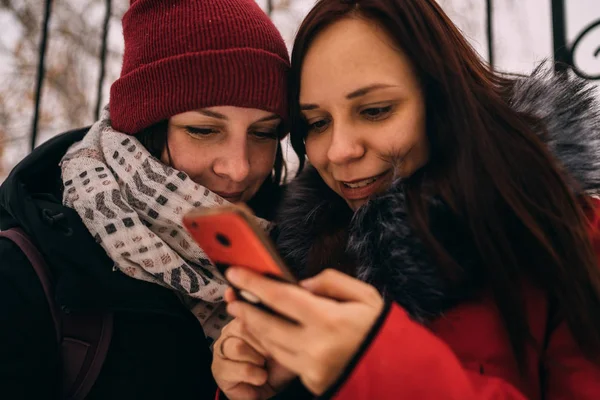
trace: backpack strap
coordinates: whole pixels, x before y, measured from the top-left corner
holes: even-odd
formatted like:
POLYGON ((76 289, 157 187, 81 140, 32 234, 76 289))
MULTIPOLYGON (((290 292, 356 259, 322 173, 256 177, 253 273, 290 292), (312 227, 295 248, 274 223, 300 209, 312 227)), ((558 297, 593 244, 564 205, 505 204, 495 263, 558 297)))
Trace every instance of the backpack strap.
POLYGON ((57 339, 57 343, 61 343, 62 336, 61 327, 61 320, 55 304, 53 292, 53 284, 51 276, 42 256, 21 228, 13 228, 5 231, 0 231, 0 237, 4 237, 12 241, 18 246, 28 259, 35 271, 42 286, 49 305, 50 312, 53 320, 57 339))
POLYGON ((80 400, 85 398, 98 378, 110 346, 113 328, 113 313, 96 314, 63 314, 63 340, 61 348, 61 354, 63 362, 63 390, 66 399, 80 400))
POLYGON ((96 381, 101 370, 110 346, 113 328, 113 313, 75 314, 67 314, 57 307, 54 298, 54 287, 51 275, 42 255, 22 229, 18 228, 13 228, 8 230, 0 232, 0 237, 4 237, 14 242, 28 258, 40 281, 47 299, 54 324, 58 343, 60 347, 60 353, 62 365, 62 398, 77 400, 85 398, 96 381))

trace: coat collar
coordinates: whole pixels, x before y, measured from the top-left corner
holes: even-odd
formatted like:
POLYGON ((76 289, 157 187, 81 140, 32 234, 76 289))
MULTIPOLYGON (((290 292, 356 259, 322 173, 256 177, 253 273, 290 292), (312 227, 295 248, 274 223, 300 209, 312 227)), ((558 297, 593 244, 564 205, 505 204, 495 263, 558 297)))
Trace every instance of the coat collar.
POLYGON ((182 304, 172 291, 157 285, 132 279, 119 272, 113 271, 113 262, 96 242, 74 210, 62 205, 62 181, 58 165, 68 147, 78 141, 87 133, 88 128, 62 133, 37 148, 16 166, 0 188, 0 229, 4 230, 16 226, 22 227, 37 245, 53 275, 55 295, 58 305, 65 310, 75 311, 96 310, 149 312, 178 316, 186 315, 182 304))

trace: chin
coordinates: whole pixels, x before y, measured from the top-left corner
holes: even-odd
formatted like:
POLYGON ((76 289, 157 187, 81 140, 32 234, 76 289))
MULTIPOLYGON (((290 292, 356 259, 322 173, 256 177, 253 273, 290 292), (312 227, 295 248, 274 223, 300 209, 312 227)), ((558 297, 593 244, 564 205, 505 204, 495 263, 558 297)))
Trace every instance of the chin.
POLYGON ((357 210, 368 202, 368 199, 362 199, 358 200, 346 200, 346 202, 348 205, 352 210, 352 211, 356 212, 357 210))

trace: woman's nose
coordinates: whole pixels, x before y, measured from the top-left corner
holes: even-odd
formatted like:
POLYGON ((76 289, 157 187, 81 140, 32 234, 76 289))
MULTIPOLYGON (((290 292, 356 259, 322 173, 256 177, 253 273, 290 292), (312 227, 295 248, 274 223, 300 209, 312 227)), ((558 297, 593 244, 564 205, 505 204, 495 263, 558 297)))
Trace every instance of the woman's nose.
POLYGON ((223 153, 215 162, 213 166, 213 171, 218 175, 237 183, 242 182, 248 177, 250 171, 248 155, 247 140, 243 139, 228 143, 228 146, 224 149, 223 153))

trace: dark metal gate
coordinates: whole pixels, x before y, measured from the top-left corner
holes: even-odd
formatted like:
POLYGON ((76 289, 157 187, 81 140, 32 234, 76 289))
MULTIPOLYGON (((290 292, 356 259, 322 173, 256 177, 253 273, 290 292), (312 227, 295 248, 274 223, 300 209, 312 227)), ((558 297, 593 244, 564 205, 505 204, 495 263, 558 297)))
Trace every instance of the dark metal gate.
MULTIPOLYGON (((565 0, 550 0, 552 8, 553 48, 553 58, 557 61, 555 69, 559 73, 571 69, 577 75, 590 80, 600 80, 600 72, 593 72, 589 73, 583 70, 576 64, 574 55, 583 39, 593 31, 600 29, 600 18, 585 26, 572 42, 568 43, 566 38, 565 7, 565 0)), ((48 25, 51 14, 52 0, 45 0, 45 8, 39 50, 39 56, 35 94, 35 101, 31 133, 30 144, 31 150, 35 147, 38 131, 39 112, 41 99, 41 94, 45 73, 45 59, 48 37, 48 25)), ((105 16, 103 26, 103 33, 99 64, 100 73, 98 82, 95 112, 95 118, 98 119, 102 102, 102 88, 104 83, 107 46, 107 37, 112 7, 112 0, 105 0, 105 16)), ((493 8, 493 0, 486 0, 486 11, 488 58, 490 65, 494 65, 493 8)), ((267 11, 270 16, 273 9, 273 0, 267 0, 267 11)), ((600 57, 600 42, 594 52, 594 57, 600 57)))

